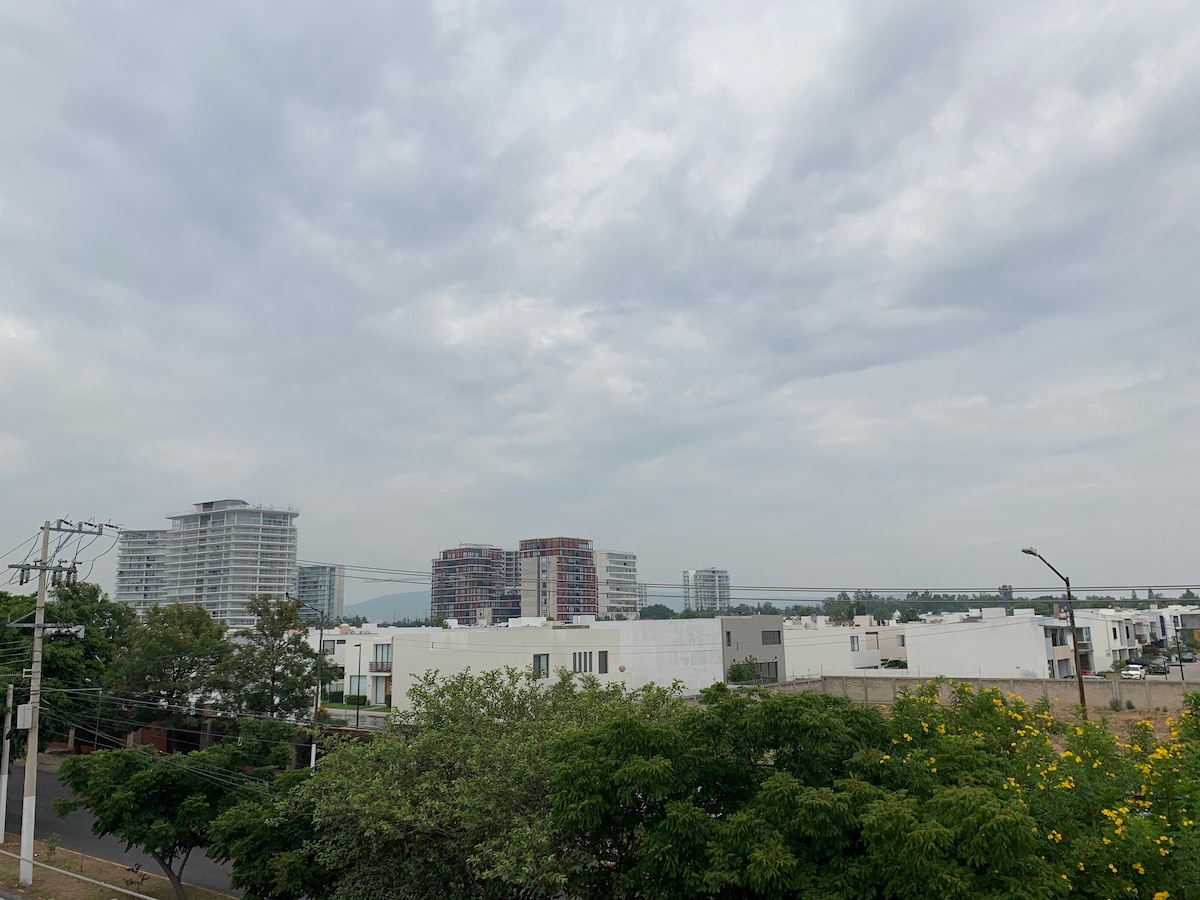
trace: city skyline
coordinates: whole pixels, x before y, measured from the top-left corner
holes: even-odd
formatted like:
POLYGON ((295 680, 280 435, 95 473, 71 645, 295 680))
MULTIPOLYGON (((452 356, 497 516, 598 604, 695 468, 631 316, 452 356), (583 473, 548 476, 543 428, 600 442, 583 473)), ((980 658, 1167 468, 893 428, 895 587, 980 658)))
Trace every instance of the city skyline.
MULTIPOLYGON (((1191 450, 1200 433, 1200 307, 1191 296, 1200 223, 1200 60, 1195 7, 1093 4, 579 5, 533 4, 515 9, 434 4, 344 9, 133 6, 17 4, 0 12, 0 176, 0 396, 10 414, 0 428, 0 552, 29 539, 44 519, 93 517, 143 529, 192 499, 236 496, 304 511, 300 559, 426 572, 437 550, 481 537, 512 547, 529 534, 572 534, 638 554, 638 581, 672 585, 686 568, 718 563, 744 584, 864 587, 1055 586, 1019 548, 1034 544, 1075 583, 1154 586, 1194 582, 1190 512, 1200 499, 1191 450)), ((401 588, 347 577, 346 604, 401 588)), ((115 552, 90 577, 114 590, 115 552)))

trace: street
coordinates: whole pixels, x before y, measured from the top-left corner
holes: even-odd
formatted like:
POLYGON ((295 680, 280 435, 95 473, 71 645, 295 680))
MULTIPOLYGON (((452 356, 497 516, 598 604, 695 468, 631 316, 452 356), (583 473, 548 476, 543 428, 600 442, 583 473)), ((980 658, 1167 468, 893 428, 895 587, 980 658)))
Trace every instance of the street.
MULTIPOLYGON (((91 833, 92 816, 85 810, 78 810, 61 818, 50 806, 55 798, 69 796, 69 791, 58 782, 56 765, 43 763, 39 769, 35 835, 37 839, 44 839, 49 835, 58 834, 60 848, 118 862, 130 867, 140 864, 142 869, 153 874, 161 874, 161 869, 151 857, 134 849, 126 852, 122 841, 110 836, 99 837, 91 833)), ((183 873, 185 883, 239 896, 241 892, 230 889, 231 864, 218 864, 198 852, 192 854, 183 873)), ((6 831, 18 841, 21 824, 24 766, 19 762, 13 765, 9 783, 6 831)))

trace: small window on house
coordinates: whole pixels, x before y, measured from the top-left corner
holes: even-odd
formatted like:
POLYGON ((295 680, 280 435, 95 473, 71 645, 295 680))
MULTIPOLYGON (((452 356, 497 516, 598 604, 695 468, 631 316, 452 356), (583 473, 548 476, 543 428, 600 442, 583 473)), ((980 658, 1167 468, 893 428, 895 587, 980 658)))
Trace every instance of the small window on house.
POLYGON ((777 645, 781 644, 781 632, 777 630, 773 631, 762 631, 762 645, 777 645))
POLYGON ((334 652, 335 644, 335 640, 324 640, 322 643, 322 649, 325 654, 331 654, 334 652))
POLYGON ((1115 626, 1112 629, 1112 636, 1114 640, 1118 639, 1118 630, 1115 626))
POLYGON ((533 672, 536 677, 548 678, 550 674, 549 667, 549 654, 534 654, 532 665, 533 672))
POLYGON ((758 665, 758 674, 760 681, 769 682, 778 682, 778 665, 777 661, 771 661, 769 662, 760 662, 758 665))
POLYGON ((725 635, 725 643, 726 647, 732 647, 732 638, 731 631, 726 630, 725 635))
POLYGON ((906 635, 900 634, 897 639, 898 647, 906 647, 906 635))
POLYGON ((850 648, 852 652, 858 652, 860 649, 860 637, 857 635, 851 635, 850 638, 850 648))
POLYGON ((597 667, 598 674, 608 674, 608 651, 598 651, 598 669, 597 667))

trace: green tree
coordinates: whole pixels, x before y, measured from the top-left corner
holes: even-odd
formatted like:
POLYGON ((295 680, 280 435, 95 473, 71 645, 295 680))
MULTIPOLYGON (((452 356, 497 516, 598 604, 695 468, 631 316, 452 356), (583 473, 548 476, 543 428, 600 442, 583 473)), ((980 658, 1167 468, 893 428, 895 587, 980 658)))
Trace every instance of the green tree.
POLYGON ((728 682, 735 684, 750 684, 758 682, 759 672, 758 662, 752 655, 741 661, 731 664, 728 671, 728 682))
MULTIPOLYGON (((248 611, 257 618, 256 626, 239 634, 240 642, 236 644, 225 668, 231 699, 239 711, 277 716, 311 717, 314 687, 316 682, 318 654, 308 644, 298 601, 258 596, 249 599, 248 611)), ((331 674, 326 666, 324 674, 331 674)))
POLYGON ((236 800, 239 785, 242 790, 254 790, 246 775, 228 770, 228 754, 217 750, 157 757, 153 749, 141 748, 134 750, 105 751, 64 759, 58 777, 73 791, 73 797, 54 800, 55 811, 62 815, 84 807, 94 816, 93 834, 115 836, 124 842, 126 849, 137 847, 155 859, 170 882, 179 900, 187 900, 182 875, 193 851, 208 845, 207 828, 214 818, 236 800))
POLYGON ((638 614, 638 618, 643 619, 669 619, 677 617, 675 611, 663 604, 650 604, 643 608, 638 614))
POLYGON ((72 726, 82 726, 91 731, 95 726, 98 695, 108 668, 125 653, 131 638, 138 628, 136 616, 127 605, 110 601, 97 585, 90 583, 55 586, 47 603, 46 622, 82 626, 84 630, 83 637, 46 636, 43 646, 42 741, 65 739, 72 726))
POLYGON ((143 624, 131 633, 128 652, 121 655, 107 671, 106 686, 137 701, 130 714, 131 724, 155 721, 167 727, 174 743, 179 728, 194 728, 199 722, 193 707, 218 699, 222 692, 227 663, 234 647, 224 638, 224 627, 216 623, 205 609, 197 604, 176 602, 164 606, 154 605, 147 610, 143 624))

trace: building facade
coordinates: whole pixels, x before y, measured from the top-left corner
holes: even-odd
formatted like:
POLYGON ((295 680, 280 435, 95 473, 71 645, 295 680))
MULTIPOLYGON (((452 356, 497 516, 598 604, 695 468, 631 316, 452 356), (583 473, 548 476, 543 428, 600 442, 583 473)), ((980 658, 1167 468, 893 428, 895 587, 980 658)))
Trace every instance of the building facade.
POLYGON ((202 605, 217 622, 233 628, 254 626, 255 620, 247 611, 247 599, 256 595, 280 597, 297 592, 297 510, 252 505, 242 500, 221 500, 196 503, 191 511, 168 516, 170 529, 162 532, 132 531, 122 536, 118 549, 116 600, 130 604, 142 615, 149 605, 175 601, 202 605))
POLYGON ((298 568, 297 591, 296 595, 302 604, 300 611, 303 618, 323 618, 327 624, 341 619, 344 614, 345 590, 345 567, 338 565, 305 565, 298 568))
POLYGON ((456 548, 444 550, 431 563, 431 617, 435 619, 452 620, 468 625, 506 621, 520 614, 520 560, 518 552, 484 544, 462 544, 456 548))
POLYGON ((592 541, 578 538, 555 537, 521 540, 520 545, 520 614, 525 617, 545 617, 559 621, 568 621, 579 615, 597 615, 598 593, 596 562, 592 541))
POLYGON ((607 550, 595 550, 598 598, 598 616, 622 616, 630 619, 636 617, 639 608, 639 592, 637 578, 637 555, 626 551, 607 550))
POLYGON ((729 571, 712 568, 683 570, 682 581, 684 609, 699 612, 718 612, 727 611, 730 607, 731 595, 729 571))

